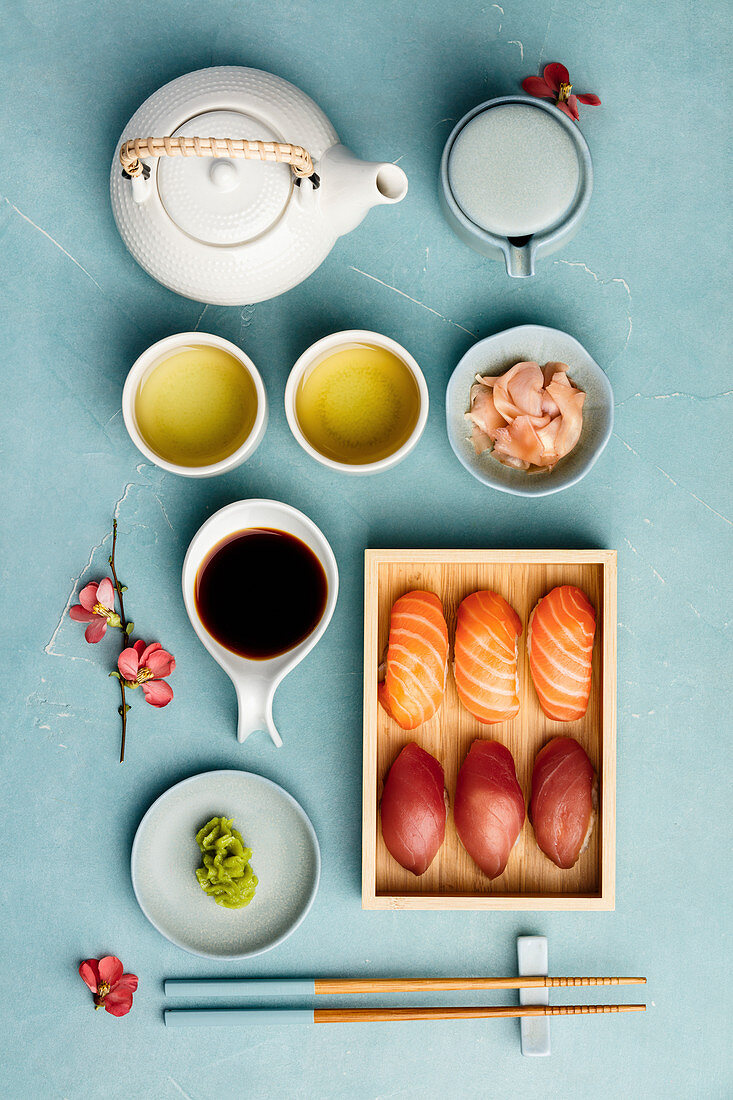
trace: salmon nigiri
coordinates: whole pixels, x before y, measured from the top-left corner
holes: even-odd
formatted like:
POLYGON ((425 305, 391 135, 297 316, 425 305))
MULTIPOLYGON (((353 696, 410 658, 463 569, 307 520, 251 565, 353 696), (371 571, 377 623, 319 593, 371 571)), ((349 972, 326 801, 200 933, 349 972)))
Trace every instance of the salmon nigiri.
POLYGON ((385 784, 381 801, 381 829, 386 846, 397 862, 417 876, 422 875, 431 863, 444 840, 447 811, 443 770, 439 761, 412 741, 404 747, 390 768, 385 784))
POLYGON ((509 750, 497 741, 475 740, 458 774, 455 798, 454 817, 457 831, 465 849, 477 865, 489 878, 494 879, 503 873, 512 850, 517 841, 525 819, 525 801, 516 776, 514 760, 509 750))
POLYGON ((546 716, 557 721, 571 721, 584 717, 590 696, 592 655, 596 620, 594 609, 583 592, 578 587, 560 586, 553 589, 538 602, 530 617, 527 640, 531 675, 541 708, 546 716))
POLYGON ((448 634, 442 603, 434 593, 416 590, 408 592, 397 600, 392 609, 384 679, 377 689, 379 702, 391 717, 404 729, 414 729, 433 716, 440 705, 444 694, 448 653, 448 634))
POLYGON ((520 706, 517 691, 517 640, 523 629, 519 617, 504 598, 491 591, 477 591, 466 597, 459 606, 456 625, 454 674, 459 697, 465 708, 482 723, 491 724, 509 720, 516 716, 520 706))
POLYGON ((559 737, 552 740, 538 753, 533 767, 530 817, 538 845, 548 858, 562 869, 572 868, 588 845, 595 821, 597 798, 597 784, 594 769, 586 753, 580 744, 571 737, 559 737))

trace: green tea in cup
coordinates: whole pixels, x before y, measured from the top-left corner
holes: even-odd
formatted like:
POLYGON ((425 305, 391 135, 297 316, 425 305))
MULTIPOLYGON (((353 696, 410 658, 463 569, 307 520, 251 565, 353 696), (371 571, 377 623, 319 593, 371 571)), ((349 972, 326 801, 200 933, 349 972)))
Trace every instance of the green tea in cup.
POLYGON ((420 411, 420 393, 414 374, 401 358, 385 347, 354 344, 332 350, 304 372, 295 393, 295 413, 301 431, 312 447, 329 460, 340 464, 361 465, 383 461, 403 447, 414 431, 420 411))
POLYGON ((252 376, 244 364, 223 348, 204 344, 181 346, 171 351, 143 373, 134 395, 134 416, 139 433, 151 451, 169 464, 185 467, 205 467, 221 462, 242 447, 252 431, 258 411, 258 396, 252 376))

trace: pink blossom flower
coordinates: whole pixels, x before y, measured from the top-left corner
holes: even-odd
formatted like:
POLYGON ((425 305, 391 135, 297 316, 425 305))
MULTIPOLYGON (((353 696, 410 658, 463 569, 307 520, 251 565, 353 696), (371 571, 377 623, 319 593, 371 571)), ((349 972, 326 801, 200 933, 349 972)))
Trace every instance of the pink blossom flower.
POLYGON ((114 611, 115 593, 113 583, 108 577, 99 582, 88 584, 79 594, 80 604, 72 606, 69 613, 72 620, 88 623, 85 636, 88 643, 98 643, 107 631, 107 625, 121 629, 121 621, 119 615, 114 611))
POLYGON ((543 77, 531 76, 526 78, 522 83, 523 89, 530 95, 541 98, 548 98, 554 100, 556 106, 571 118, 577 121, 579 117, 578 103, 590 105, 601 105, 601 101, 597 95, 590 93, 572 94, 572 86, 567 68, 559 63, 551 63, 545 67, 543 77))
POLYGON ((132 1007, 133 995, 138 985, 138 977, 133 974, 123 973, 123 965, 117 957, 108 956, 99 960, 87 959, 80 964, 79 973, 85 983, 94 995, 95 1009, 102 1007, 112 1015, 119 1017, 128 1013, 132 1007))
POLYGON ((118 659, 118 668, 125 688, 134 688, 141 686, 148 702, 153 706, 160 707, 166 706, 173 697, 173 690, 162 678, 168 676, 175 669, 175 658, 161 647, 161 643, 153 643, 147 646, 140 640, 131 647, 124 649, 118 659))

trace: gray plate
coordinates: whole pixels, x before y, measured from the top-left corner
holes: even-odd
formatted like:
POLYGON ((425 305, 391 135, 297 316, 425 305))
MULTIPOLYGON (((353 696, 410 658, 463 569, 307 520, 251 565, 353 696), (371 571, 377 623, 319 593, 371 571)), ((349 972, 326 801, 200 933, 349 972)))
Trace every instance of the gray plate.
POLYGON ((270 950, 290 935, 304 919, 314 900, 320 876, 320 849, 312 825, 301 806, 278 785, 256 774, 233 770, 204 772, 176 784, 156 800, 140 822, 132 847, 131 868, 133 888, 143 913, 159 932, 173 943, 194 954, 211 958, 241 960, 270 950), (251 863, 259 882, 253 901, 241 910, 226 910, 200 889, 194 871, 200 864, 200 852, 194 835, 213 815, 229 817, 253 852, 251 863))
POLYGON ((479 342, 463 356, 449 380, 446 393, 446 417, 448 438, 458 459, 473 476, 485 484, 501 491, 524 496, 543 496, 563 490, 578 482, 592 467, 605 447, 612 433, 614 414, 613 393, 606 375, 581 344, 567 333, 540 325, 523 325, 498 333, 479 342), (548 473, 531 474, 504 466, 489 451, 477 456, 470 441, 470 423, 464 418, 470 403, 470 389, 477 375, 500 375, 518 361, 537 361, 541 366, 550 361, 566 362, 569 368, 568 375, 575 385, 586 393, 581 436, 575 448, 548 473))

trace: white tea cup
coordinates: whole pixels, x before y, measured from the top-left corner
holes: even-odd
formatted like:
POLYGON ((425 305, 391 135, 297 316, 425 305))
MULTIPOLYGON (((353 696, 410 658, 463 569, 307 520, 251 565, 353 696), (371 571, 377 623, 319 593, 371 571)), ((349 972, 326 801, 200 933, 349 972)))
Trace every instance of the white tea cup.
POLYGON ((323 465, 333 470, 352 475, 362 475, 382 472, 391 468, 403 460, 417 445, 427 422, 429 406, 428 387, 421 369, 413 357, 397 342, 379 333, 363 330, 346 330, 326 336, 309 347, 298 359, 290 372, 285 391, 285 408, 287 420, 293 436, 306 453, 323 465), (364 463, 351 463, 337 460, 324 454, 314 446, 301 427, 297 411, 297 397, 299 386, 307 374, 320 363, 335 353, 355 346, 380 348, 388 351, 407 368, 416 385, 418 410, 414 425, 408 438, 390 454, 378 460, 364 463))
POLYGON ((251 457, 264 436, 268 418, 268 404, 264 383, 252 360, 235 344, 216 335, 197 332, 186 332, 173 335, 156 342, 137 359, 128 373, 122 396, 122 410, 126 429, 136 447, 147 459, 163 469, 187 477, 202 478, 229 472, 251 457), (205 465, 185 465, 169 461, 155 451, 140 429, 136 412, 137 396, 141 386, 154 370, 166 360, 186 348, 213 347, 225 352, 240 364, 253 383, 256 400, 255 416, 251 429, 241 445, 219 461, 205 465))

